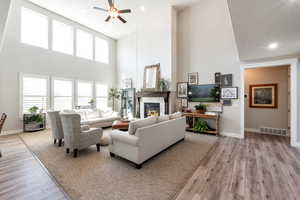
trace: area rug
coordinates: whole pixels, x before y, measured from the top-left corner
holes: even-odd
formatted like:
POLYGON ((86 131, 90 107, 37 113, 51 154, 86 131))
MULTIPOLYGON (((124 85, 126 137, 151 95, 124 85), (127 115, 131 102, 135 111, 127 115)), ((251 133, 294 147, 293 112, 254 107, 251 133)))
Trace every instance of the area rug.
MULTIPOLYGON (((200 135, 191 133, 186 133, 186 139, 165 151, 144 164, 142 169, 138 170, 130 163, 118 157, 111 158, 107 147, 101 147, 101 152, 96 152, 96 147, 93 146, 88 149, 79 152, 79 156, 75 159, 70 155, 66 154, 64 148, 53 145, 50 131, 44 131, 35 133, 24 133, 19 135, 28 147, 41 161, 56 180, 63 188, 73 200, 168 200, 173 199, 191 176, 198 166, 201 160, 217 140, 215 136, 200 135)), ((109 134, 110 130, 106 130, 104 134, 109 134)))

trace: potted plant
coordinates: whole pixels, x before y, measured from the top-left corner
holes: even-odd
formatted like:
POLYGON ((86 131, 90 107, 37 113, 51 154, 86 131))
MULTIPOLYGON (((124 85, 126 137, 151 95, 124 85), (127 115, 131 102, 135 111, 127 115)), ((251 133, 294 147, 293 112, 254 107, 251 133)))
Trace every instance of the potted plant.
POLYGON ((207 106, 208 105, 203 104, 199 104, 195 106, 196 112, 202 114, 204 114, 206 112, 207 106))
POLYGON ((109 91, 109 100, 112 100, 112 108, 114 112, 115 104, 115 100, 118 100, 120 98, 121 94, 120 90, 116 88, 111 88, 109 91))
POLYGON ((95 108, 95 101, 96 100, 92 99, 88 102, 90 104, 91 108, 95 108))
POLYGON ((199 132, 205 132, 209 130, 210 129, 207 122, 201 119, 198 119, 194 126, 194 131, 199 132))
POLYGON ((34 106, 28 109, 28 110, 30 114, 36 114, 39 109, 37 106, 34 106))
POLYGON ((166 91, 168 88, 168 81, 164 79, 160 79, 159 84, 161 92, 162 91, 166 91))

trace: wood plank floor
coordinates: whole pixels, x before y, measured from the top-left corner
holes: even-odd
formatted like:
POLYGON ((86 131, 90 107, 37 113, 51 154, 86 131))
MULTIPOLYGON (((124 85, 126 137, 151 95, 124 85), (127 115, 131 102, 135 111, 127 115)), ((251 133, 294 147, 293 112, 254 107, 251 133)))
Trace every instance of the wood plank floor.
POLYGON ((252 133, 247 133, 245 140, 241 140, 232 138, 220 138, 217 143, 210 151, 201 162, 200 166, 179 194, 175 200, 230 200, 234 199, 239 200, 262 200, 266 199, 275 200, 293 200, 300 199, 300 156, 299 149, 293 148, 289 146, 288 138, 277 136, 264 135, 252 133))
POLYGON ((0 200, 44 200, 48 199, 55 200, 65 200, 69 199, 67 196, 60 188, 42 165, 27 148, 18 136, 6 136, 0 138, 0 147, 2 151, 2 158, 0 158, 0 200))

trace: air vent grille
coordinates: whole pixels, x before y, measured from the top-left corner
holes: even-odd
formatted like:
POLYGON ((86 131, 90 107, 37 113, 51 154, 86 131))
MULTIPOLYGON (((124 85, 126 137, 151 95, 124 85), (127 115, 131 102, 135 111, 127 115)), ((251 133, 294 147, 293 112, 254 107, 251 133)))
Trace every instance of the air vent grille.
POLYGON ((267 127, 261 127, 260 130, 261 133, 266 134, 279 135, 284 136, 288 136, 288 130, 286 129, 275 128, 267 127))

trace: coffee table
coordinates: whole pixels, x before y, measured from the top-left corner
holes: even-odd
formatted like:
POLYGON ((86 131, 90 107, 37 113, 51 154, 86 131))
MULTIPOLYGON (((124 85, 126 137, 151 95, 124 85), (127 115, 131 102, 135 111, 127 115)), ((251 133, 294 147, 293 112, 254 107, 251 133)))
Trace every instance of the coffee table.
POLYGON ((114 121, 112 125, 112 129, 117 129, 126 131, 128 130, 130 121, 128 120, 116 120, 118 121, 114 121))

